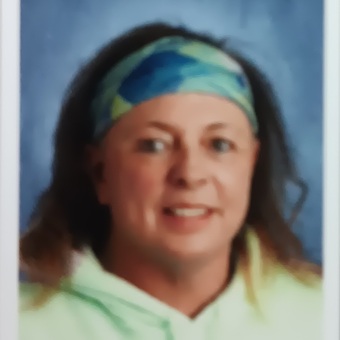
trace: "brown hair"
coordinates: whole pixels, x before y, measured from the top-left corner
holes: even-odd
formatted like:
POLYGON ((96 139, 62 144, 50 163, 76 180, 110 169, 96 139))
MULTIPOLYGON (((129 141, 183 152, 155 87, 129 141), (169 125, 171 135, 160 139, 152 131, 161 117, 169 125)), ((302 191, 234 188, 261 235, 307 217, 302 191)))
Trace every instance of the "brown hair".
MULTIPOLYGON (((110 231, 110 215, 108 209, 98 203, 87 169, 85 153, 86 146, 90 144, 93 131, 90 112, 90 105, 98 83, 113 66, 128 55, 147 44, 162 37, 177 35, 200 40, 223 50, 234 57, 242 66, 249 79, 254 97, 254 105, 259 125, 258 136, 261 146, 252 184, 250 205, 246 221, 247 228, 253 228, 260 237, 263 250, 273 259, 292 272, 299 274, 308 268, 308 264, 303 261, 303 252, 300 242, 291 230, 291 221, 285 220, 283 210, 287 203, 285 193, 286 184, 290 181, 298 185, 302 183, 298 177, 288 148, 280 113, 273 91, 266 78, 253 64, 230 47, 229 41, 218 41, 206 35, 194 33, 182 27, 174 27, 160 23, 138 27, 106 45, 93 59, 80 70, 69 87, 61 108, 60 118, 55 135, 55 150, 53 162, 51 183, 41 196, 31 218, 28 230, 21 239, 20 254, 23 268, 31 279, 57 284, 63 276, 67 275, 72 250, 90 246, 98 257, 103 250, 110 231)), ((244 227, 234 241, 232 251, 233 258, 247 259, 247 249, 245 245, 244 227)))

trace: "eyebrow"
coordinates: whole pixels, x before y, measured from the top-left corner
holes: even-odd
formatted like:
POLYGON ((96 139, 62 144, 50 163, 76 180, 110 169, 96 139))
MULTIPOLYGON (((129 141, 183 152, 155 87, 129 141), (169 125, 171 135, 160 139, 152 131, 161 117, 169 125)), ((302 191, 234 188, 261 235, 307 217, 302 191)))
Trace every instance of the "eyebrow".
POLYGON ((178 127, 162 122, 158 121, 152 121, 147 124, 147 127, 155 128, 159 129, 168 133, 174 134, 178 133, 178 127))
MULTIPOLYGON (((148 123, 148 127, 153 127, 169 132, 175 132, 177 129, 173 126, 166 123, 161 122, 157 121, 152 121, 148 123)), ((230 125, 229 125, 225 123, 217 122, 211 124, 206 127, 205 126, 205 130, 209 130, 208 131, 220 129, 230 128, 230 125)))
POLYGON ((219 129, 223 129, 230 128, 230 125, 229 125, 225 123, 217 122, 218 123, 213 123, 206 127, 206 130, 210 130, 208 131, 219 129))

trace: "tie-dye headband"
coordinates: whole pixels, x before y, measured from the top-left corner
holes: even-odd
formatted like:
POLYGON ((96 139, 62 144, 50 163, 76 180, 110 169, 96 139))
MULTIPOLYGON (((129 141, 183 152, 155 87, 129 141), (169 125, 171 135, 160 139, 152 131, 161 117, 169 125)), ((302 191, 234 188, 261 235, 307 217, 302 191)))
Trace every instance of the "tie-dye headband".
POLYGON ((113 67, 99 84, 92 108, 94 123, 94 139, 100 138, 112 125, 116 120, 129 111, 135 106, 143 102, 162 95, 177 93, 200 93, 216 95, 230 100, 238 105, 248 117, 255 134, 257 133, 258 125, 253 106, 253 97, 247 77, 239 64, 224 52, 207 44, 197 41, 189 40, 182 37, 166 37, 152 43, 127 57, 113 67))

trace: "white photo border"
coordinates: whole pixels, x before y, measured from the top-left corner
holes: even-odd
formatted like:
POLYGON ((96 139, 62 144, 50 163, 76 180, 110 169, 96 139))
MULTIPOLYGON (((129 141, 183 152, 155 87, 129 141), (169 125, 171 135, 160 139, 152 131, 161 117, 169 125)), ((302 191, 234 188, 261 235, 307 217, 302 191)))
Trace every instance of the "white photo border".
POLYGON ((339 0, 324 0, 324 45, 323 54, 324 58, 323 79, 323 120, 324 124, 323 131, 323 150, 324 154, 323 161, 323 273, 324 311, 323 315, 324 327, 324 340, 338 340, 340 336, 339 328, 340 278, 340 195, 340 183, 339 179, 340 173, 340 50, 339 46, 340 42, 340 4, 339 0))
POLYGON ((0 61, 0 177, 0 340, 17 340, 18 332, 18 247, 19 225, 19 194, 20 146, 19 142, 20 132, 20 0, 0 0, 0 44, 1 48, 0 61))
MULTIPOLYGON (((19 211, 20 131, 20 0, 0 0, 0 45, 1 49, 0 60, 0 209, 0 339, 13 340, 18 338, 18 263, 19 211)), ((336 0, 324 0, 324 73, 323 77, 324 109, 323 113, 324 125, 323 192, 323 266, 324 278, 323 282, 324 292, 324 340, 338 340, 340 336, 339 328, 340 276, 340 168, 340 32, 340 2, 336 0)))

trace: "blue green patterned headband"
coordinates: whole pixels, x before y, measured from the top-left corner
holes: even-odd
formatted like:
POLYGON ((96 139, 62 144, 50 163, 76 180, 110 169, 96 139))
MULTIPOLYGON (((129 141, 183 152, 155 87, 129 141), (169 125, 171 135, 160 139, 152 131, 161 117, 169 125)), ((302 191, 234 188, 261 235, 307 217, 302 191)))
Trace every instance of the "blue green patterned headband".
POLYGON ((129 111, 135 106, 143 102, 162 95, 177 93, 200 93, 216 95, 223 97, 237 104, 247 116, 256 135, 258 126, 253 106, 253 98, 249 83, 245 74, 240 65, 223 51, 202 42, 190 40, 180 37, 166 37, 149 44, 138 51, 128 56, 111 69, 98 86, 96 95, 92 104, 92 111, 94 123, 94 133, 93 137, 95 140, 103 136, 116 120, 129 111))

